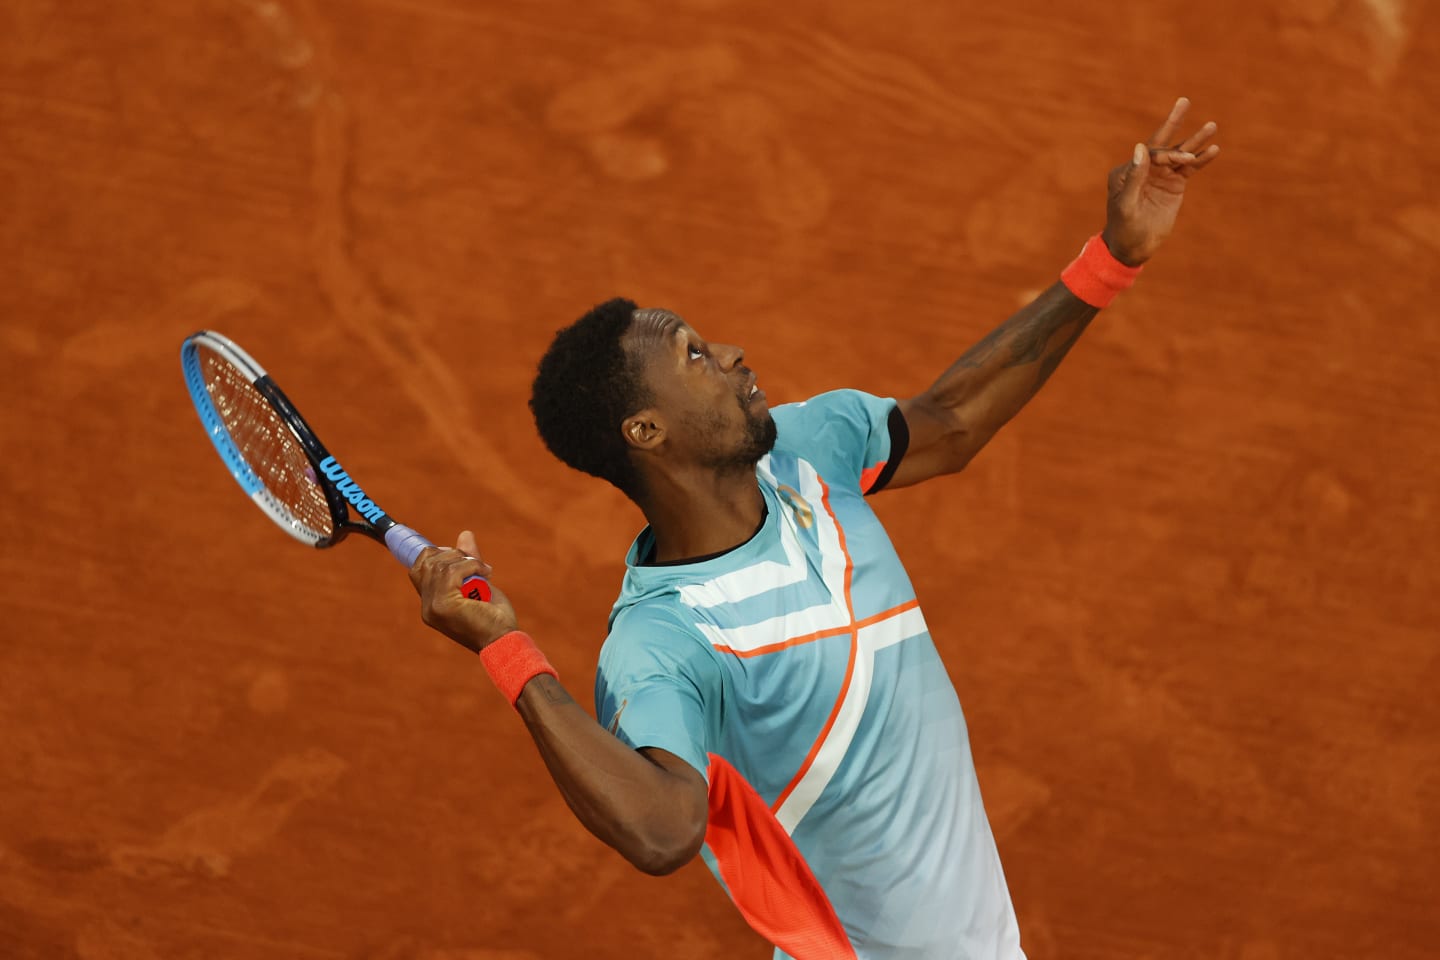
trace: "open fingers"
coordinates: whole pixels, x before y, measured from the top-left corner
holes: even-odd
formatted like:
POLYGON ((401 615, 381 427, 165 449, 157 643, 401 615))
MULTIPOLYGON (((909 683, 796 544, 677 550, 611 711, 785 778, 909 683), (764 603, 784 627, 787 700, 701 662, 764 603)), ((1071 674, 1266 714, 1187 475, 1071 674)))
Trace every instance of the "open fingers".
POLYGON ((1187 178, 1205 167, 1217 157, 1221 148, 1216 144, 1211 144, 1197 154, 1186 153, 1178 150, 1168 150, 1152 151, 1152 162, 1155 166, 1171 170, 1187 178))
POLYGON ((1148 143, 1152 147, 1162 147, 1171 142, 1190 105, 1188 98, 1180 97, 1176 101, 1167 118, 1149 139, 1148 143))
POLYGON ((1210 121, 1203 125, 1185 141, 1179 145, 1178 149, 1193 154, 1198 154, 1213 137, 1218 129, 1217 123, 1210 121))
POLYGON ((1151 149, 1151 162, 1157 166, 1166 167, 1181 167, 1186 166, 1194 162, 1196 158, 1193 154, 1176 149, 1151 149))
POLYGON ((1220 145, 1212 144, 1196 155, 1195 159, 1181 170, 1187 177, 1202 169, 1215 159, 1220 152, 1220 145))

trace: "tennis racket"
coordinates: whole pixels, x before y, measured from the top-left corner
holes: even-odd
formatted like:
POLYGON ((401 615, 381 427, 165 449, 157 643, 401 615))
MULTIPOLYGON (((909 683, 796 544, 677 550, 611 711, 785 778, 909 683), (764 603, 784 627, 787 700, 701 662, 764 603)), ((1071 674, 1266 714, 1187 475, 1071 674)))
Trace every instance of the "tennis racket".
MULTIPOLYGON (((314 548, 331 548, 353 532, 382 543, 408 569, 431 542, 411 528, 397 522, 371 499, 319 440, 314 431, 265 370, 234 342, 214 331, 200 331, 185 339, 181 351, 183 372, 192 402, 217 452, 243 490, 262 511, 292 537, 314 548)), ((492 592, 485 578, 473 576, 463 581, 461 592, 472 600, 489 601, 492 592)))

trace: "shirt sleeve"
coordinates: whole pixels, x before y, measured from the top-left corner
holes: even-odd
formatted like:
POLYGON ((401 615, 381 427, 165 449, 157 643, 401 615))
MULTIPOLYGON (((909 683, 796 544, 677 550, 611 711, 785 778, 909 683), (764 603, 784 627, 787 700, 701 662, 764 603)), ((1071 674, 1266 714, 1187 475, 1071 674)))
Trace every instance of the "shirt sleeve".
POLYGON ((909 436, 904 418, 894 398, 881 398, 855 390, 846 389, 824 393, 802 403, 782 405, 773 411, 781 443, 788 449, 815 465, 826 478, 843 478, 865 494, 877 493, 888 483, 906 452, 909 436))
POLYGON ((708 779, 709 755, 718 739, 718 710, 721 702, 720 669, 708 644, 679 625, 637 609, 624 612, 615 622, 600 654, 595 686, 595 703, 598 722, 631 748, 657 747, 680 757, 708 779))

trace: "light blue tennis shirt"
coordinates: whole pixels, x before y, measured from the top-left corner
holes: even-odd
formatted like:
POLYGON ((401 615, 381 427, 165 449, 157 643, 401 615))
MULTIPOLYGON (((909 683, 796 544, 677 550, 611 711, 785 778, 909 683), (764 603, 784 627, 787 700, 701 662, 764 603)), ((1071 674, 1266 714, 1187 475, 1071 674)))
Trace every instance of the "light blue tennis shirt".
POLYGON ((885 485, 909 438, 894 401, 845 389, 774 409, 778 443, 756 468, 768 515, 751 540, 721 555, 672 565, 645 565, 655 546, 648 527, 634 542, 599 663, 595 690, 598 720, 632 748, 655 747, 674 753, 705 775, 709 790, 709 821, 702 856, 750 925, 777 947, 776 957, 800 960, 1023 960, 1017 923, 983 805, 959 702, 932 641, 907 574, 864 495, 885 485))

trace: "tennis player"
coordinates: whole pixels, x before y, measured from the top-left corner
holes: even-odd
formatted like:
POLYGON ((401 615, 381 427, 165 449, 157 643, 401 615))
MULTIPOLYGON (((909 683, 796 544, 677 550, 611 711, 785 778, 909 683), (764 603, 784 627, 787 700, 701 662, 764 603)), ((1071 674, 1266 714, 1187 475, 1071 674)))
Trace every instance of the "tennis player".
POLYGON ((411 570, 427 624, 474 649, 522 717, 566 802, 589 830, 647 874, 671 873, 700 854, 751 926, 776 946, 778 958, 1023 959, 1017 922, 981 798, 961 709, 905 571, 865 497, 959 471, 1041 387, 1102 306, 1129 285, 1174 227, 1188 180, 1217 156, 1212 122, 1175 144, 1188 104, 1181 98, 1157 133, 1109 176, 1108 221, 1056 283, 965 353, 923 393, 897 401, 843 389, 772 409, 739 347, 707 340, 676 313, 611 299, 558 333, 540 364, 530 401, 540 435, 556 457, 625 491, 649 521, 629 551, 623 589, 612 611, 595 682, 596 721, 571 698, 498 589, 491 604, 460 598, 462 579, 489 571, 468 531, 454 549, 428 550, 411 570))

